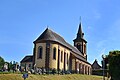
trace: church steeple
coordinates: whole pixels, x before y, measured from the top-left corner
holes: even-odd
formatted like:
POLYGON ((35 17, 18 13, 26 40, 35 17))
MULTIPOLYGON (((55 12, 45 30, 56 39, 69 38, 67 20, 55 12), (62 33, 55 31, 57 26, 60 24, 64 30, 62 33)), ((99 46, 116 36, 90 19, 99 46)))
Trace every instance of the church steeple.
POLYGON ((80 22, 78 31, 77 36, 78 39, 83 38, 84 34, 82 31, 82 26, 81 22, 80 22))
POLYGON ((74 41, 74 46, 82 53, 85 58, 86 59, 87 59, 86 48, 86 44, 87 42, 84 38, 84 33, 82 31, 82 25, 81 20, 79 26, 76 39, 72 40, 74 41))

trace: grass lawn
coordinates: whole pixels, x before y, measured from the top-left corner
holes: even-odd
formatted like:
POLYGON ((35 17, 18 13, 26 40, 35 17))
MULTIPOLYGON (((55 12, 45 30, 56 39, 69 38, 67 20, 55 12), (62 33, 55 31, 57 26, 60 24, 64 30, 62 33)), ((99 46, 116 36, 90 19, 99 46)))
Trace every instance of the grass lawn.
MULTIPOLYGON (((62 75, 56 75, 58 74, 54 75, 37 75, 29 74, 29 76, 26 80, 102 80, 102 76, 86 75, 76 74, 62 75)), ((22 74, 0 74, 0 80, 24 80, 22 77, 22 74)))

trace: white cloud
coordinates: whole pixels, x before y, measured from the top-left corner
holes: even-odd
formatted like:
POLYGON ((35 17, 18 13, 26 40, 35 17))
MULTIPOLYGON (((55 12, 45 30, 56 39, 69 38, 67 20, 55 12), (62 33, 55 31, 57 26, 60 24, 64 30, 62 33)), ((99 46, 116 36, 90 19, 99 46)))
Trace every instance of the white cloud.
POLYGON ((107 41, 108 40, 101 40, 103 41, 99 41, 97 44, 97 47, 98 49, 102 47, 104 47, 104 46, 107 41))
POLYGON ((89 30, 93 28, 90 26, 87 27, 88 31, 89 30))
POLYGON ((98 57, 102 57, 100 56, 105 55, 105 52, 106 48, 103 48, 100 52, 100 53, 98 57))
POLYGON ((100 19, 101 18, 101 14, 97 11, 92 12, 94 13, 94 18, 96 19, 100 19))

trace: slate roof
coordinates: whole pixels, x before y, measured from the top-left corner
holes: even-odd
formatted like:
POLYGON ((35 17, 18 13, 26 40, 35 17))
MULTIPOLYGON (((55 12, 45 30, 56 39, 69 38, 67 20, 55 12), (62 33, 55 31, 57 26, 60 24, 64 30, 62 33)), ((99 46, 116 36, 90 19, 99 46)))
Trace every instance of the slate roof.
POLYGON ((21 60, 21 64, 23 62, 33 62, 33 56, 31 55, 30 56, 26 56, 21 60))
POLYGON ((75 53, 77 53, 72 55, 75 55, 78 59, 82 59, 80 60, 87 62, 85 58, 83 56, 81 52, 75 47, 66 42, 61 36, 51 30, 47 28, 34 42, 35 43, 39 42, 40 41, 44 40, 47 41, 45 40, 53 41, 57 42, 68 48, 75 53), (78 57, 78 55, 79 55, 79 56, 78 57))
POLYGON ((102 68, 98 63, 96 59, 95 60, 92 65, 92 69, 98 69, 102 68))

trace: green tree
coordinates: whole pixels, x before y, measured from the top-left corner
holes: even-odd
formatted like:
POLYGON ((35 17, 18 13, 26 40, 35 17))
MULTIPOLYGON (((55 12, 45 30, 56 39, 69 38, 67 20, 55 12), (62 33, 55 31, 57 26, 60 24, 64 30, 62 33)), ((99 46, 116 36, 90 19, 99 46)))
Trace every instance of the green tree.
POLYGON ((110 80, 120 80, 120 51, 110 51, 109 54, 108 58, 109 64, 109 74, 110 74, 112 79, 110 80))
POLYGON ((12 60, 9 64, 9 68, 11 71, 13 67, 12 60))
POLYGON ((1 70, 5 62, 3 58, 0 56, 0 68, 1 70))

